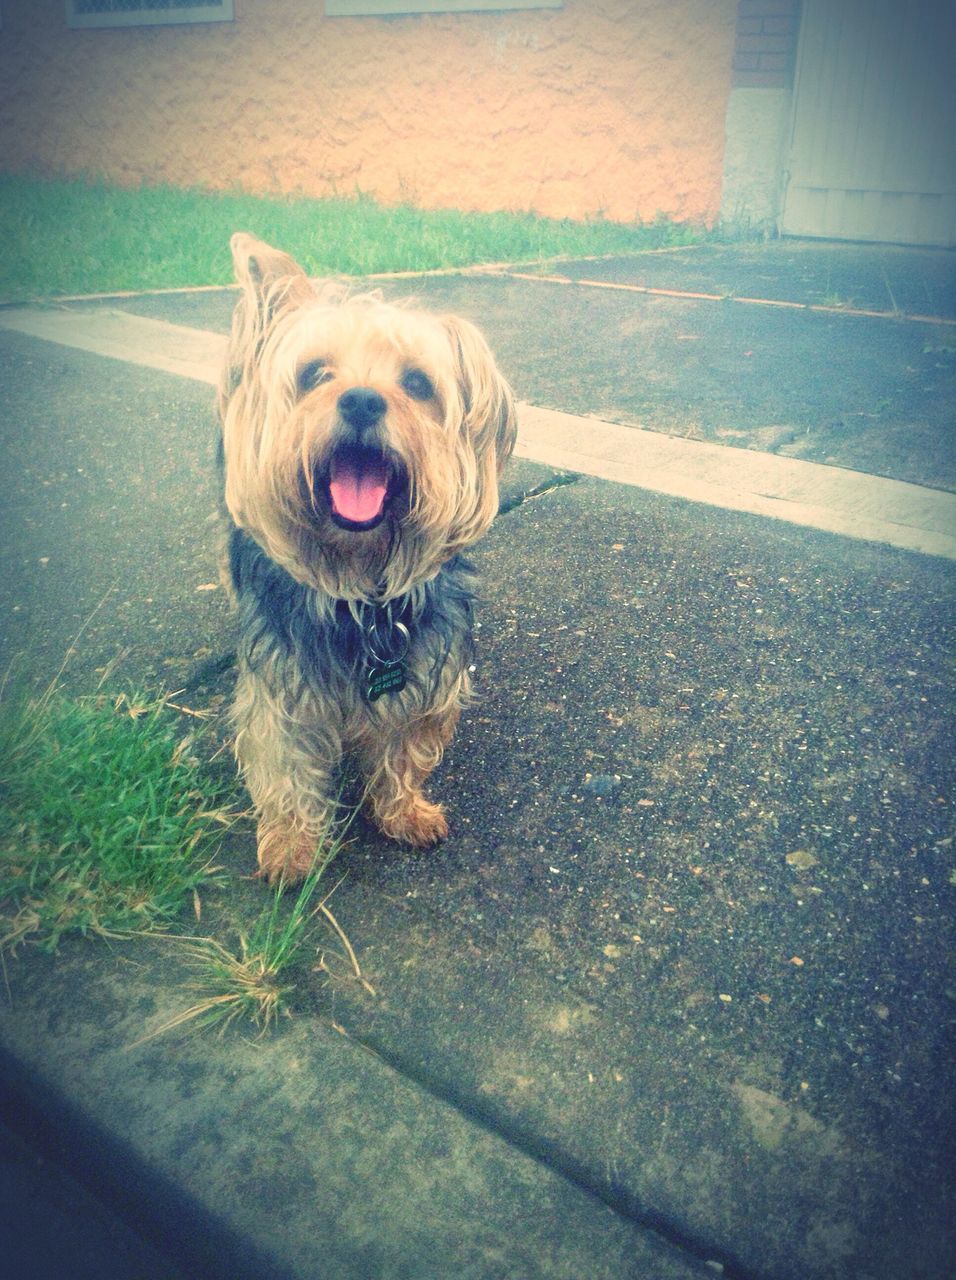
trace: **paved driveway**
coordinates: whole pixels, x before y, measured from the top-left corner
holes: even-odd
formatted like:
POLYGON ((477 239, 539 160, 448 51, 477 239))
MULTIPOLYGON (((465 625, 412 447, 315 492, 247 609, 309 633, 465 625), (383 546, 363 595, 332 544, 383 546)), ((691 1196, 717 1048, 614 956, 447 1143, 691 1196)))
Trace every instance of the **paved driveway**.
MULTIPOLYGON (((264 1042, 196 1037, 128 1046, 182 1001, 175 961, 141 943, 118 949, 81 941, 7 963, 11 1000, 0 1024, 5 1092, 40 1125, 38 1143, 69 1135, 74 1170, 191 1275, 569 1277, 944 1278, 952 1260, 952 945, 951 503, 917 440, 863 451, 920 536, 939 538, 935 555, 828 531, 789 494, 778 520, 707 491, 700 502, 643 487, 630 458, 618 484, 582 470, 557 488, 547 450, 570 420, 531 414, 536 442, 509 474, 509 505, 477 552, 485 586, 477 664, 481 695, 433 783, 453 819, 450 840, 427 857, 388 845, 366 826, 343 857, 335 908, 376 991, 322 983, 306 963, 298 979, 295 1020, 264 1042)), ((28 335, 23 319, 0 334, 4 436, 11 495, 0 597, 6 646, 38 674, 52 672, 85 621, 67 677, 82 688, 121 654, 114 677, 191 684, 197 700, 226 692, 231 624, 215 582, 209 527, 210 387, 144 355, 183 334, 138 328, 124 361, 28 335)), ((418 295, 483 322, 524 400, 573 417, 582 459, 633 421, 631 444, 678 429, 687 466, 702 466, 717 438, 775 449, 718 450, 740 470, 739 493, 789 446, 755 435, 754 423, 814 421, 813 404, 848 402, 846 386, 891 400, 879 422, 890 429, 920 384, 926 437, 945 446, 934 406, 952 374, 950 349, 923 351, 948 326, 482 275, 414 281, 418 295), (900 361, 933 355, 935 372, 905 384, 900 361), (719 436, 733 420, 745 436, 719 436)), ((234 297, 226 291, 69 307, 75 333, 110 311, 221 334, 234 297)), ((251 843, 240 840, 226 855, 234 880, 212 917, 255 904, 251 843)), ((662 254, 649 287, 692 292, 662 254)), ((617 283, 635 283, 633 264, 601 267, 617 283)), ((829 495, 836 468, 803 471, 829 495)))

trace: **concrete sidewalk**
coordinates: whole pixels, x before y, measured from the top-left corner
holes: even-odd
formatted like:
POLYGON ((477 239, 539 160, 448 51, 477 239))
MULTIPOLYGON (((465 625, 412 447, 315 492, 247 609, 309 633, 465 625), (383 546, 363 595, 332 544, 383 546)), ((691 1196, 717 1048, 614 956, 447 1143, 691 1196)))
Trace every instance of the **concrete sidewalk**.
MULTIPOLYGON (((297 976, 296 1018, 265 1040, 166 1037, 129 1047, 182 1004, 182 971, 153 944, 64 944, 55 958, 26 953, 7 963, 10 999, 0 1018, 8 1122, 49 1153, 185 1274, 215 1277, 684 1277, 715 1274, 758 1279, 949 1277, 953 1253, 952 1001, 951 642, 953 567, 945 552, 925 555, 589 475, 549 489, 555 466, 523 458, 507 478, 508 507, 478 551, 483 581, 477 703, 432 785, 451 810, 452 837, 427 857, 386 844, 367 826, 343 856, 335 909, 376 991, 322 983, 308 961, 297 976)), ((124 649, 117 677, 181 684, 230 646, 231 622, 217 591, 206 518, 214 502, 209 469, 210 391, 202 381, 29 335, 21 321, 0 332, 1 390, 11 488, 3 579, 4 653, 25 652, 35 672, 49 671, 96 603, 69 672, 78 688, 124 649)), ((790 312, 756 307, 711 325, 720 304, 484 276, 415 281, 423 300, 463 310, 487 328, 520 395, 545 409, 629 420, 607 408, 677 376, 668 356, 692 330, 708 354, 684 370, 675 415, 690 409, 702 367, 730 406, 743 388, 718 353, 743 340, 771 353, 796 334, 790 312)), ((802 359, 789 372, 802 410, 840 389, 814 385, 838 343, 854 390, 881 384, 888 351, 927 345, 925 323, 799 312, 802 359)), ((234 297, 227 292, 77 305, 222 334, 234 297)), ((263 890, 241 879, 254 855, 243 841, 225 854, 234 882, 203 922, 253 909, 263 890)), ((924 415, 910 442, 943 440, 928 364, 906 393, 924 415)), ((767 358, 747 384, 746 417, 774 402, 777 365, 767 358)), ((887 484, 926 471, 925 457, 895 468, 896 445, 871 454, 887 484)), ((917 490, 945 526, 949 494, 917 490)), ((933 378, 952 378, 951 356, 941 349, 933 378)), ((228 675, 195 692, 210 697, 228 690, 228 675)), ((639 424, 669 445, 663 419, 639 424)))

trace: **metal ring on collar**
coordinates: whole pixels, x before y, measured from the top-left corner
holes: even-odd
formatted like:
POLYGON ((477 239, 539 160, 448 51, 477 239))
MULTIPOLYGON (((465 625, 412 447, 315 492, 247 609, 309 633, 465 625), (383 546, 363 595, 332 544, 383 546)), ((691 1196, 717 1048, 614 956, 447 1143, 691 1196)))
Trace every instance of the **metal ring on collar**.
POLYGON ((389 610, 384 629, 380 626, 380 617, 374 617, 371 623, 365 628, 366 648, 369 655, 375 663, 384 664, 402 661, 408 652, 410 645, 410 634, 408 628, 401 622, 392 620, 389 610))

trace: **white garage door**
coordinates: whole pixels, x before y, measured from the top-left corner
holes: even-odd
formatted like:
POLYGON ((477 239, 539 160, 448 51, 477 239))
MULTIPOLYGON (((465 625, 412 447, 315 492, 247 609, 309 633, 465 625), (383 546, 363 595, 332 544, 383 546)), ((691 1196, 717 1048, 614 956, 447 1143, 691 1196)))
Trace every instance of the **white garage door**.
POLYGON ((793 132, 781 231, 789 235, 941 245, 956 245, 956 3, 952 0, 804 0, 796 76, 793 132))

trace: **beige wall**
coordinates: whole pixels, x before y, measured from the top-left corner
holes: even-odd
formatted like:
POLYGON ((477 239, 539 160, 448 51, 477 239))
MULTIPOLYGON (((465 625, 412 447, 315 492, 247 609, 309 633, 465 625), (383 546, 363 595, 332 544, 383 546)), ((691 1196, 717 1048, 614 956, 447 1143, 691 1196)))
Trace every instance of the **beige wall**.
POLYGON ((394 18, 324 18, 321 0, 236 0, 236 22, 221 25, 67 31, 62 0, 4 0, 0 40, 0 168, 6 171, 90 174, 125 183, 142 181, 315 195, 368 193, 390 203, 406 199, 427 207, 526 210, 576 218, 600 212, 615 220, 651 219, 659 212, 681 220, 712 222, 719 213, 726 113, 734 48, 735 0, 566 0, 564 9, 394 18))

